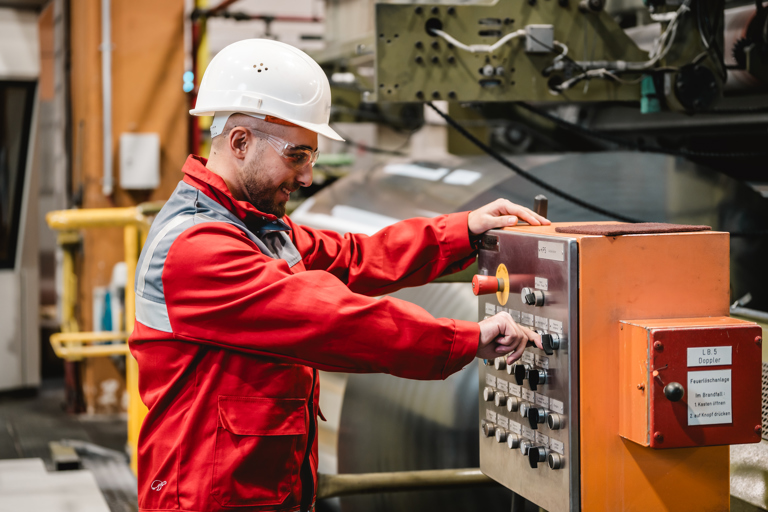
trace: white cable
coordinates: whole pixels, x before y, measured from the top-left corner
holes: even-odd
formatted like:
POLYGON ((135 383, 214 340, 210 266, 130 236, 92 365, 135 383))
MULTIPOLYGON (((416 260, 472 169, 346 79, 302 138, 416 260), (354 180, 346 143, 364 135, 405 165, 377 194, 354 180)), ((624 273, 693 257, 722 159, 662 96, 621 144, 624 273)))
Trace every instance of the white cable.
POLYGON ((441 37, 449 43, 460 49, 473 53, 492 53, 511 40, 525 35, 525 30, 523 29, 507 34, 492 45, 481 44, 467 45, 457 40, 449 34, 440 29, 432 29, 432 33, 433 33, 441 37))
POLYGON ((556 56, 553 62, 555 64, 563 60, 567 55, 569 50, 567 46, 568 45, 566 45, 555 40, 554 42, 553 40, 553 46, 559 48, 563 51, 558 55, 556 56))

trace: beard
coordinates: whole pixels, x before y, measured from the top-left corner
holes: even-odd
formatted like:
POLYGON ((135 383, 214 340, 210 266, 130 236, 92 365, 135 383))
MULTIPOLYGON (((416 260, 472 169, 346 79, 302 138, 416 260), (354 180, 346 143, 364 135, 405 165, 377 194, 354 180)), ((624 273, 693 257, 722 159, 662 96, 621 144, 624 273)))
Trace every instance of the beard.
POLYGON ((254 162, 255 164, 244 170, 244 185, 249 198, 248 202, 257 209, 262 212, 281 218, 286 214, 286 202, 278 199, 278 195, 282 188, 294 191, 299 188, 300 184, 295 181, 291 183, 287 182, 282 183, 276 186, 269 181, 266 172, 261 172, 258 163, 254 162))

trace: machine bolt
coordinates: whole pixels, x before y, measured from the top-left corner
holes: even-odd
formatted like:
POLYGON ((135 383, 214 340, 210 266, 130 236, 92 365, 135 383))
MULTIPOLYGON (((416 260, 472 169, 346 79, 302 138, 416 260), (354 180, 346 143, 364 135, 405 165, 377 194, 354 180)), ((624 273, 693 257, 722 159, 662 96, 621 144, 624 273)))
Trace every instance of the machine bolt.
POLYGON ((654 341, 654 348, 658 351, 663 351, 663 345, 660 341, 656 341, 655 343, 654 341))
POLYGON ((761 425, 756 425, 754 430, 757 435, 760 435, 762 431, 762 429, 761 425))
POLYGON ((447 62, 450 64, 453 64, 455 61, 455 57, 452 55, 447 58, 447 62))
POLYGON ((755 339, 755 342, 758 347, 761 347, 762 343, 762 338, 761 336, 757 336, 755 339))
POLYGON ((646 388, 645 387, 644 383, 641 383, 637 385, 637 389, 642 391, 646 388))
POLYGON ((662 433, 657 431, 657 432, 654 433, 654 438, 657 442, 662 443, 664 439, 664 437, 662 433))
POLYGON ((447 11, 447 14, 450 15, 454 15, 455 13, 456 12, 454 7, 449 7, 447 11))
POLYGON ((449 98, 454 99, 456 99, 457 95, 455 91, 450 91, 449 94, 449 98))
POLYGON ((433 41, 431 44, 431 47, 435 50, 439 50, 439 46, 440 46, 438 42, 437 41, 433 41))
POLYGON ((420 55, 415 58, 415 62, 418 64, 421 64, 423 61, 422 55, 421 57, 420 55))
POLYGON ((418 50, 419 49, 423 48, 423 43, 421 41, 417 41, 415 44, 415 46, 418 50))
POLYGON ((419 99, 423 99, 424 97, 424 93, 421 91, 417 91, 416 96, 419 99))
POLYGON ((434 64, 438 64, 439 62, 439 58, 437 56, 433 56, 431 59, 431 62, 434 64))
POLYGON ((439 14, 439 8, 435 6, 431 8, 431 13, 432 15, 436 15, 439 14))
POLYGON ((423 10, 421 6, 415 8, 415 13, 418 14, 422 14, 423 10))
POLYGON ((433 99, 439 99, 440 97, 440 93, 437 91, 433 91, 432 96, 433 99))

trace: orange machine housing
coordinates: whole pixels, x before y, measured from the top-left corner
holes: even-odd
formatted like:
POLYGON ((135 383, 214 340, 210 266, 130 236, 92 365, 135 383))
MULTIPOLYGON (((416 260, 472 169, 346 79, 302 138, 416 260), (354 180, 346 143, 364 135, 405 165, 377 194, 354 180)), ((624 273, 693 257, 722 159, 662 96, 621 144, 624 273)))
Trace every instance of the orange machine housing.
POLYGON ((760 442, 761 414, 761 367, 754 363, 761 361, 761 328, 753 323, 726 317, 676 319, 622 321, 620 337, 620 384, 621 388, 620 433, 622 437, 652 448, 675 448, 753 443, 760 442), (665 386, 676 386, 686 392, 678 400, 670 400, 664 393, 665 386), (718 382, 701 385, 705 380, 718 382))
MULTIPOLYGON (((620 378, 621 336, 621 320, 725 317, 729 315, 729 234, 718 232, 601 236, 558 233, 554 228, 585 223, 561 223, 539 227, 523 226, 506 229, 526 233, 576 239, 579 245, 579 327, 580 455, 581 509, 585 511, 728 511, 730 506, 729 477, 729 446, 712 446, 656 450, 623 438, 620 434, 620 413, 624 397, 636 390, 622 386, 620 378)), ((751 363, 759 367, 761 359, 757 356, 751 363)))

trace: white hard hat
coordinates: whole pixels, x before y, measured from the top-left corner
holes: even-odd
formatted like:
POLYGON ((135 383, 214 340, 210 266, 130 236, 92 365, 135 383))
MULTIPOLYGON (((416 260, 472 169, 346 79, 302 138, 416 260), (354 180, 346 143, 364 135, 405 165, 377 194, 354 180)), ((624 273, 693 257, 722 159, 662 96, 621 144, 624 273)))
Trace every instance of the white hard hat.
MULTIPOLYGON (((199 116, 214 115, 220 121, 225 113, 224 122, 231 113, 241 113, 260 118, 273 117, 302 127, 335 140, 343 140, 329 125, 331 102, 331 94, 329 82, 322 68, 304 52, 287 44, 267 39, 245 39, 227 46, 214 57, 206 69, 199 88, 195 109, 190 110, 190 114, 199 116)), ((223 128, 223 123, 215 123, 218 129, 223 128)))

